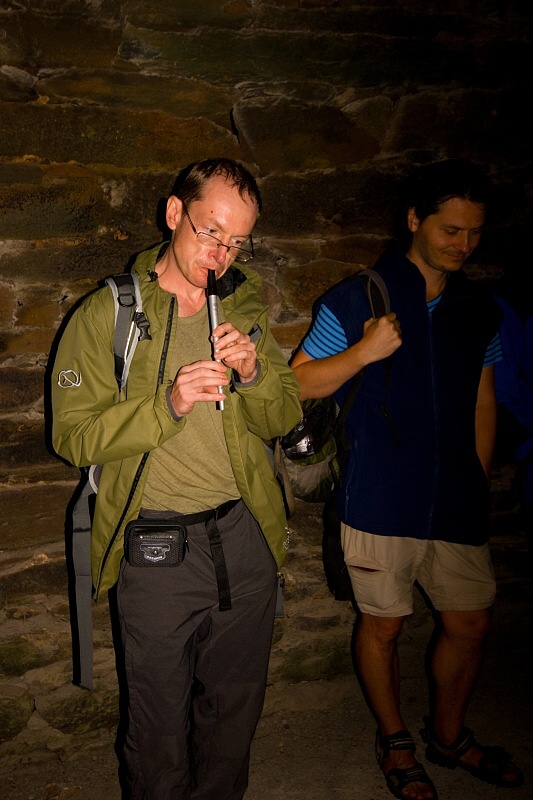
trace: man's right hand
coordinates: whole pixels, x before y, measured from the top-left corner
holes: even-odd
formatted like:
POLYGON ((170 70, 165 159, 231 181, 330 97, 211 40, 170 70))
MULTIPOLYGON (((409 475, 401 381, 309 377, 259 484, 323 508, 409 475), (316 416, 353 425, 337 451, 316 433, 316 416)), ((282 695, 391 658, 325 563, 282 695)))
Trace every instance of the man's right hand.
POLYGON ((182 366, 176 375, 170 391, 170 401, 177 416, 182 417, 189 413, 197 402, 213 402, 220 401, 224 396, 218 392, 218 387, 228 385, 229 381, 226 375, 226 367, 221 363, 209 360, 205 360, 182 366))
POLYGON ((377 319, 371 318, 364 323, 364 331, 363 336, 358 345, 359 352, 366 363, 372 363, 383 359, 389 356, 397 350, 402 343, 400 324, 394 312, 388 314, 377 319))

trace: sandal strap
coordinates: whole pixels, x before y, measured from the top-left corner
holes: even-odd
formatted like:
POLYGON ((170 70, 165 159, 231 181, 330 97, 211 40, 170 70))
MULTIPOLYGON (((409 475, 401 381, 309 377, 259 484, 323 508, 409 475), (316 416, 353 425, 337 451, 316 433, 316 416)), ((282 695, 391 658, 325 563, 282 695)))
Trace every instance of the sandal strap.
POLYGON ((416 747, 414 740, 409 731, 404 729, 390 735, 380 735, 379 732, 377 738, 384 755, 388 754, 392 750, 409 750, 413 752, 415 751, 416 747))
POLYGON ((465 728, 453 743, 447 746, 439 741, 430 727, 428 718, 424 718, 425 728, 421 729, 420 734, 427 745, 426 756, 431 762, 452 769, 460 767, 479 779, 500 787, 517 787, 523 783, 523 772, 514 765, 512 757, 503 747, 478 744, 471 729, 465 728), (474 746, 479 747, 482 753, 477 765, 461 761, 461 757, 474 746), (505 780, 504 775, 509 772, 514 773, 514 777, 505 780))
POLYGON ((430 727, 429 720, 426 716, 424 719, 425 727, 420 730, 421 737, 426 744, 432 746, 447 756, 458 759, 471 749, 471 747, 477 744, 473 732, 468 728, 464 727, 455 741, 448 745, 444 745, 436 736, 430 727))
POLYGON ((444 745, 434 737, 433 742, 436 746, 444 751, 449 753, 456 758, 460 758, 473 747, 476 743, 473 732, 465 726, 455 741, 449 745, 444 745))
POLYGON ((397 791, 402 792, 407 785, 413 783, 418 783, 427 784, 434 789, 432 782, 423 766, 419 762, 412 767, 403 769, 397 768, 393 768, 385 775, 388 785, 394 787, 397 791))

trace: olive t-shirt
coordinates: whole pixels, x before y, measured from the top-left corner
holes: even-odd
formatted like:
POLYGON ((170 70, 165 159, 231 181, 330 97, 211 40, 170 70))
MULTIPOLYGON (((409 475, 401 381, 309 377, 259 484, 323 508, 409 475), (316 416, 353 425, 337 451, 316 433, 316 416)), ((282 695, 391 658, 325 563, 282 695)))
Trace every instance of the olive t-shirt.
MULTIPOLYGON (((180 513, 194 513, 216 507, 229 500, 240 497, 233 473, 224 437, 222 423, 222 412, 216 408, 215 402, 198 402, 186 417, 183 428, 150 454, 147 479, 142 502, 143 509, 170 510, 180 513)), ((212 358, 207 307, 205 306, 193 316, 178 318, 173 350, 169 351, 170 375, 175 374, 181 366, 212 358)))

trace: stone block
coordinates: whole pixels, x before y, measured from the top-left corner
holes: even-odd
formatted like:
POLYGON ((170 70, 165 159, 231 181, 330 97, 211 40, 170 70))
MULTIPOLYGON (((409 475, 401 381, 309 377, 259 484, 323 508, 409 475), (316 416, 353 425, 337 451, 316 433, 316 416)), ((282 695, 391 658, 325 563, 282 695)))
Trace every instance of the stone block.
MULTIPOLYGON (((234 31, 228 27, 222 36, 219 27, 200 27, 201 35, 192 35, 188 32, 149 29, 145 27, 130 25, 125 27, 119 51, 121 58, 134 64, 142 71, 155 71, 160 74, 173 73, 187 78, 193 73, 196 78, 228 87, 244 82, 275 82, 292 81, 296 75, 299 82, 336 85, 377 86, 393 73, 396 80, 401 67, 412 74, 412 54, 404 42, 352 32, 352 36, 328 35, 327 31, 309 29, 295 25, 284 28, 278 18, 278 28, 258 27, 252 37, 246 30, 234 31), (236 56, 228 59, 228 52, 236 56)), ((426 47, 424 54, 436 69, 439 65, 438 54, 426 47)))
POLYGON ((0 549, 2 576, 0 587, 0 599, 3 606, 9 601, 23 603, 36 594, 48 594, 68 596, 68 578, 63 537, 52 545, 29 542, 21 522, 19 527, 15 518, 13 526, 19 532, 18 550, 11 546, 4 531, 0 539, 0 549))
POLYGON ((18 293, 17 306, 14 322, 15 330, 19 327, 35 327, 48 329, 57 327, 60 321, 59 309, 62 297, 58 295, 57 287, 29 286, 18 293))
MULTIPOLYGON (((0 412, 22 411, 30 407, 39 400, 43 393, 44 374, 42 370, 25 370, 7 367, 1 370, 2 380, 0 386, 0 412)), ((0 355, 3 349, 0 344, 0 355)), ((6 339, 6 333, 2 338, 6 339)))
POLYGON ((0 550, 7 550, 23 548, 31 546, 37 548, 41 545, 52 542, 62 541, 64 537, 65 517, 66 508, 72 496, 76 482, 65 485, 59 484, 22 486, 24 485, 4 486, 0 488, 0 550))
POLYGON ((71 639, 67 630, 60 636, 57 631, 50 633, 44 632, 39 633, 25 634, 14 637, 8 641, 0 642, 0 675, 7 676, 21 676, 29 670, 56 662, 69 656, 71 648, 71 639))
MULTIPOLYGON (((62 483, 72 481, 74 475, 78 474, 75 468, 50 456, 48 461, 30 463, 21 466, 3 465, 0 468, 0 482, 4 482, 12 485, 24 485, 50 483, 62 483)), ((4 457, 0 451, 0 457, 4 457)))
POLYGON ((319 635, 321 631, 333 629, 338 627, 341 621, 341 618, 339 614, 330 614, 318 612, 308 614, 302 613, 297 620, 297 627, 302 631, 318 633, 316 634, 319 635))
POLYGON ((422 91, 412 95, 406 95, 399 100, 391 126, 383 143, 384 151, 390 153, 421 149, 436 153, 449 153, 456 157, 464 157, 483 162, 505 158, 512 152, 514 160, 526 158, 529 151, 528 143, 533 136, 533 120, 530 114, 523 116, 521 109, 533 103, 533 93, 531 89, 524 91, 507 88, 498 90, 465 89, 422 91))
POLYGON ((0 330, 8 330, 13 323, 13 321, 17 308, 17 296, 14 287, 6 282, 0 281, 0 330))
MULTIPOLYGON (((26 103, 35 102, 38 96, 34 88, 29 86, 20 85, 4 72, 5 66, 0 71, 0 101, 5 101, 9 103, 26 103)), ((0 58, 5 65, 5 60, 2 57, 2 49, 0 46, 0 58)))
POLYGON ((79 734, 101 728, 116 728, 119 720, 117 679, 116 679, 114 651, 109 648, 95 663, 94 689, 90 692, 73 685, 63 685, 37 697, 35 703, 36 709, 49 724, 64 733, 74 733, 79 734))
POLYGON ((2 25, 18 57, 17 62, 19 66, 42 63, 53 69, 69 68, 75 63, 87 69, 111 64, 115 58, 121 34, 117 19, 105 15, 102 4, 97 5, 101 13, 91 19, 82 14, 79 8, 71 8, 70 12, 54 3, 49 3, 46 9, 36 7, 32 2, 32 13, 22 7, 15 13, 3 18, 2 25), (80 47, 80 42, 87 42, 91 45, 80 47))
POLYGON ((274 337, 282 350, 288 350, 290 354, 300 343, 309 328, 308 322, 299 322, 298 324, 292 325, 287 324, 283 325, 273 325, 271 329, 274 337))
POLYGON ((336 239, 330 239, 322 244, 320 251, 320 255, 326 259, 330 259, 346 263, 355 266, 354 271, 372 266, 383 251, 387 241, 386 237, 372 236, 348 236, 336 239))
POLYGON ((45 433, 44 418, 37 419, 22 417, 15 418, 11 416, 0 419, 0 482, 10 482, 20 480, 27 470, 33 473, 41 469, 41 480, 56 481, 72 480, 78 473, 77 469, 71 466, 67 466, 53 454, 48 437, 49 432, 45 433))
MULTIPOLYGON (((287 236, 284 236, 285 226, 282 226, 277 235, 270 235, 263 240, 268 246, 274 257, 274 266, 277 272, 280 266, 287 264, 293 266, 300 264, 304 264, 317 259, 321 253, 321 248, 326 245, 328 240, 317 237, 303 237, 299 238, 287 236)), ((268 209, 264 208, 263 214, 268 213, 268 209)), ((257 234, 261 234, 261 229, 259 229, 257 234)))
POLYGON ((0 334, 0 361, 14 357, 21 357, 27 361, 24 366, 41 361, 41 356, 46 356, 50 351, 55 334, 55 330, 43 329, 28 329, 20 333, 14 333, 10 334, 6 333, 0 334))
POLYGON ((195 29, 199 26, 212 26, 218 29, 230 27, 240 28, 245 25, 251 20, 252 14, 251 4, 245 0, 232 0, 222 3, 218 0, 205 0, 200 4, 195 0, 180 0, 179 5, 172 0, 158 0, 157 4, 153 3, 148 4, 142 0, 136 0, 128 3, 128 21, 133 25, 142 28, 153 29, 165 31, 195 29))
POLYGON ((377 142, 382 143, 388 130, 394 109, 394 102, 392 98, 381 94, 376 96, 353 101, 347 104, 342 106, 343 113, 354 120, 362 130, 366 131, 377 142))
POLYGON ((376 155, 380 149, 377 140, 338 109, 331 106, 308 104, 282 98, 260 97, 240 100, 234 107, 233 117, 241 145, 250 152, 249 160, 258 164, 263 174, 279 171, 322 169, 364 161, 376 155))
MULTIPOLYGON (((72 660, 70 657, 44 666, 40 666, 27 672, 24 677, 25 683, 34 697, 49 694, 59 687, 72 683, 72 660)), ((95 661, 100 655, 95 651, 95 661)))
POLYGON ((17 735, 20 731, 24 729, 33 711, 33 699, 25 686, 21 683, 6 681, 0 681, 0 742, 5 742, 17 735))
MULTIPOLYGON (((119 240, 109 231, 107 236, 98 235, 87 242, 66 239, 59 243, 53 241, 40 243, 37 247, 28 240, 6 243, 0 255, 0 273, 5 279, 16 274, 18 282, 29 284, 41 281, 49 286, 52 291, 63 292, 57 297, 63 316, 74 300, 97 288, 98 282, 108 275, 123 272, 132 253, 142 249, 148 239, 140 241, 133 237, 119 240)), ((154 242, 158 238, 154 231, 153 236, 154 242)))
POLYGON ((283 594, 287 605, 287 609, 294 609, 302 603, 317 600, 317 587, 324 583, 323 571, 320 556, 301 549, 298 554, 295 544, 291 541, 291 546, 283 566, 283 573, 285 581, 283 594))
MULTIPOLYGON (((179 119, 159 111, 149 112, 108 108, 89 105, 80 107, 54 104, 19 105, 4 103, 0 105, 2 124, 0 131, 0 150, 5 156, 14 157, 24 154, 57 162, 73 161, 87 165, 113 164, 115 168, 155 170, 165 167, 173 170, 176 164, 185 165, 198 159, 213 156, 239 158, 242 154, 234 135, 228 130, 212 123, 204 118, 179 119)), ((95 200, 82 202, 72 201, 69 211, 74 216, 81 211, 90 212, 95 200)), ((80 217, 80 230, 86 230, 87 226, 80 217)), ((72 219, 65 210, 66 220, 72 219)), ((34 215, 33 222, 38 224, 38 220, 34 215)))
POLYGON ((327 259, 323 259, 300 267, 286 268, 281 271, 279 278, 280 291, 286 303, 297 310, 299 314, 310 317, 313 304, 326 290, 344 278, 354 273, 357 269, 356 265, 327 259))
POLYGON ((324 171, 316 170, 309 172, 280 175, 273 173, 265 177, 261 182, 264 210, 257 225, 257 235, 283 237, 311 237, 328 240, 350 235, 389 235, 394 208, 394 199, 397 188, 399 165, 395 160, 383 160, 378 167, 340 168, 324 171))
POLYGON ((14 163, 6 163, 0 164, 0 184, 11 185, 36 184, 40 184, 43 176, 43 172, 40 166, 36 164, 20 162, 14 163))
POLYGON ((170 116, 190 118, 204 117, 226 128, 231 128, 230 110, 236 98, 235 91, 192 78, 176 77, 169 73, 163 81, 160 76, 131 71, 106 69, 94 71, 73 70, 46 78, 39 82, 39 91, 49 97, 49 103, 76 102, 83 104, 93 103, 112 108, 143 111, 162 111, 170 116))
POLYGON ((0 185, 0 237, 7 239, 37 239, 53 237, 72 237, 102 226, 112 225, 113 219, 109 207, 96 180, 92 179, 71 180, 65 179, 57 183, 26 185, 0 185))
POLYGON ((277 651, 278 666, 272 671, 272 678, 274 682, 299 683, 303 681, 328 680, 341 675, 347 675, 353 673, 353 668, 350 651, 349 637, 344 641, 336 641, 329 638, 321 638, 314 636, 312 641, 306 639, 299 645, 295 644, 288 652, 277 651))
MULTIPOLYGON (((115 175, 111 173, 102 177, 102 185, 124 234, 124 241, 126 245, 131 237, 142 241, 142 247, 146 247, 162 238, 162 232, 166 230, 166 201, 171 192, 177 174, 188 162, 175 161, 166 170, 145 172, 137 171, 115 175)), ((129 253, 135 252, 130 244, 129 253)))
MULTIPOLYGON (((321 555, 323 527, 322 517, 323 513, 323 503, 310 503, 297 499, 295 514, 292 521, 298 530, 298 540, 304 542, 304 548, 314 548, 314 553, 321 555)), ((317 585, 324 585, 324 577, 321 572, 317 585)))

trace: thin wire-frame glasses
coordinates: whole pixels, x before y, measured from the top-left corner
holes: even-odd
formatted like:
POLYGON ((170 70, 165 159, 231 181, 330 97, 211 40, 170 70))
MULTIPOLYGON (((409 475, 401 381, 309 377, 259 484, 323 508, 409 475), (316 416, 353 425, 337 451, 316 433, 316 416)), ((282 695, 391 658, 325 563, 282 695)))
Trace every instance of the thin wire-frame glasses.
POLYGON ((254 257, 253 242, 251 235, 249 239, 250 250, 234 245, 226 245, 216 237, 208 233, 197 230, 192 221, 186 206, 182 199, 183 209, 197 240, 201 245, 211 249, 217 249, 222 246, 233 258, 236 262, 246 262, 254 257))

